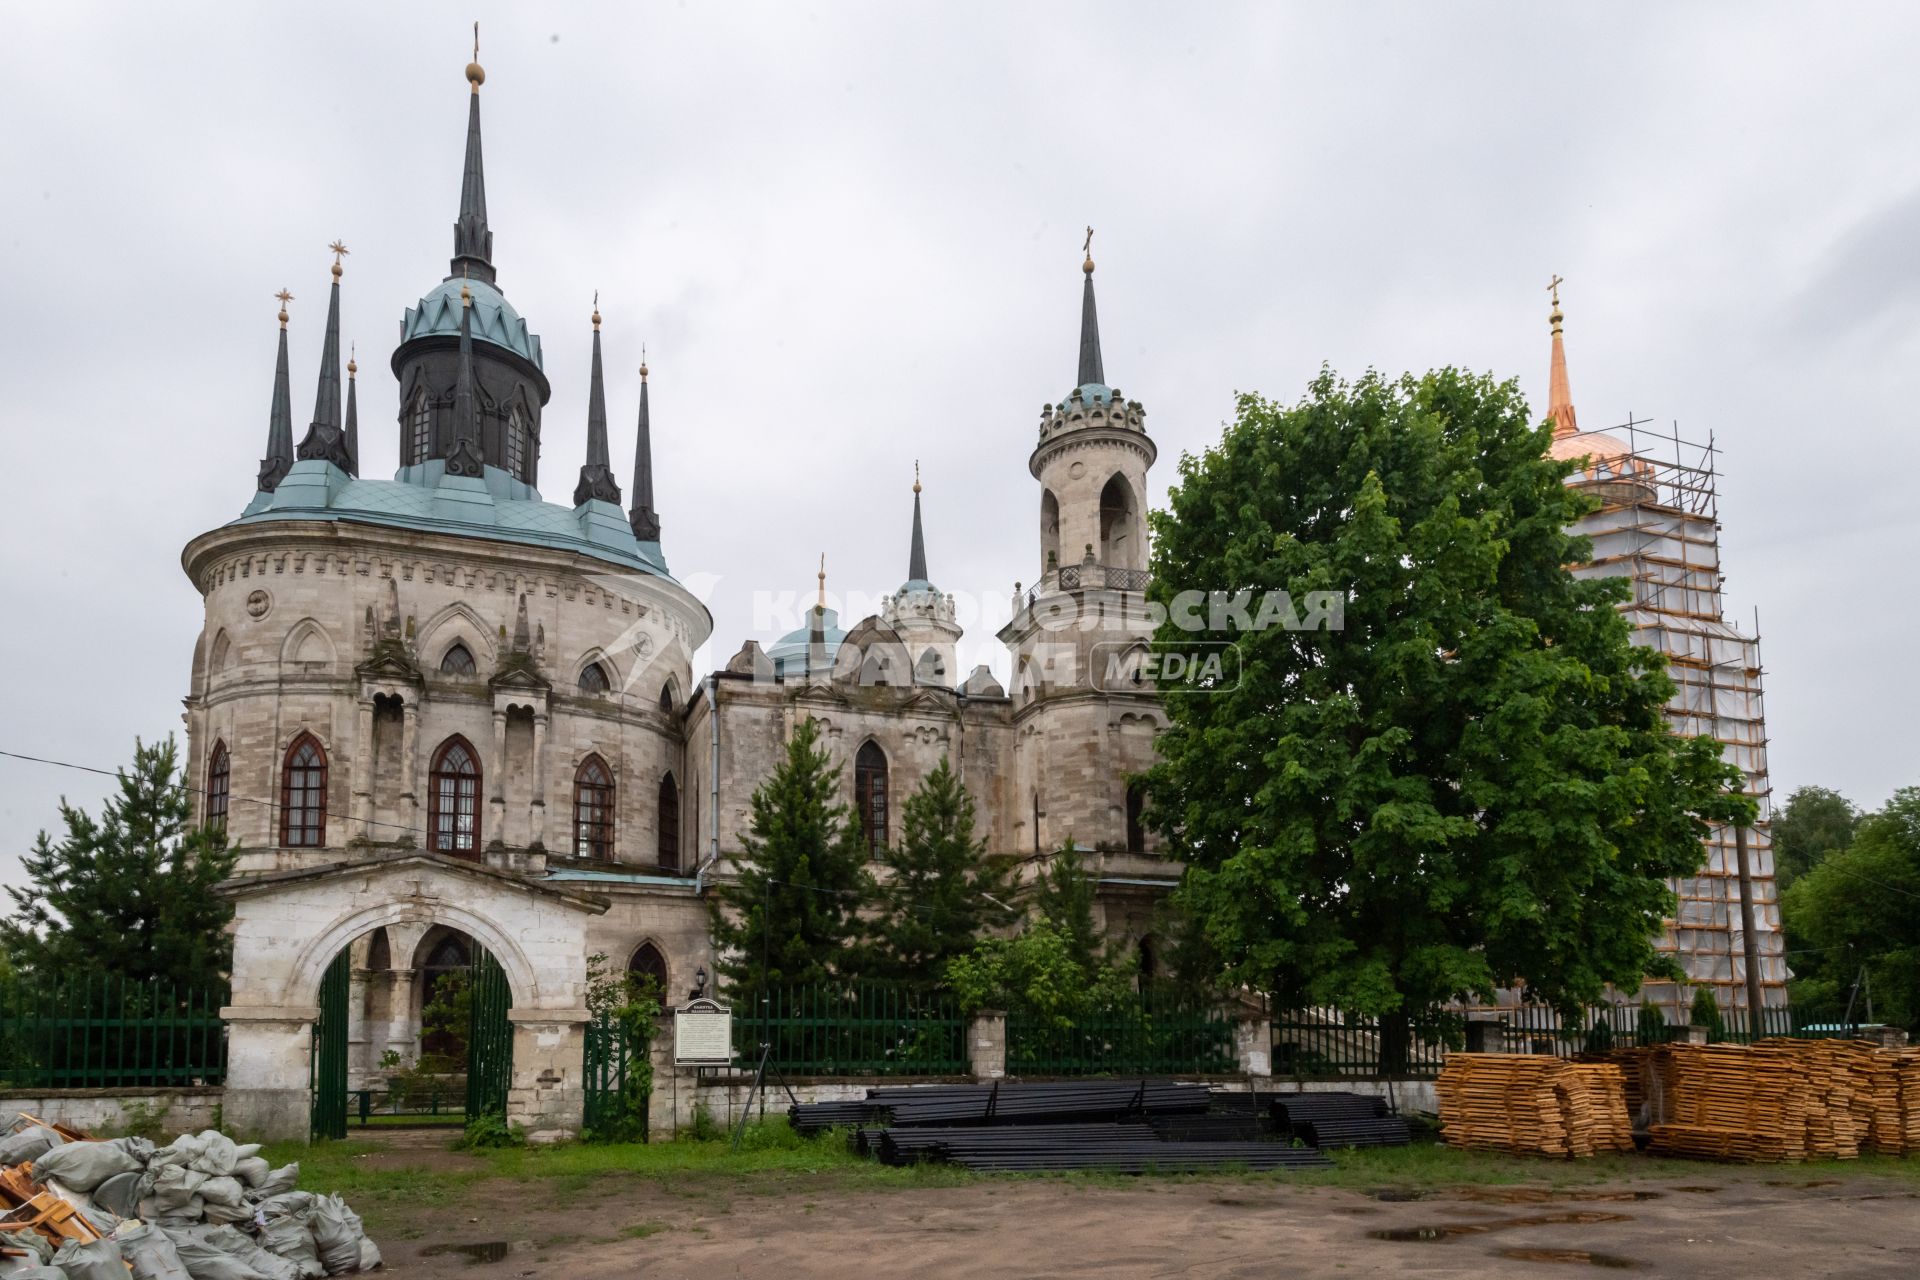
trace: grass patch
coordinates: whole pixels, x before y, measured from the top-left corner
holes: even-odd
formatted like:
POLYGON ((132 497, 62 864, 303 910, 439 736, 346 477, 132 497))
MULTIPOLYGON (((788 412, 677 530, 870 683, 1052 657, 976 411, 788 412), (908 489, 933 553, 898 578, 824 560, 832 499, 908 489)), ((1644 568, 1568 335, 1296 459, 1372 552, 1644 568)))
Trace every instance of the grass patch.
POLYGON ((618 1234, 623 1238, 634 1239, 644 1239, 668 1229, 665 1223, 645 1222, 621 1228, 618 1234))

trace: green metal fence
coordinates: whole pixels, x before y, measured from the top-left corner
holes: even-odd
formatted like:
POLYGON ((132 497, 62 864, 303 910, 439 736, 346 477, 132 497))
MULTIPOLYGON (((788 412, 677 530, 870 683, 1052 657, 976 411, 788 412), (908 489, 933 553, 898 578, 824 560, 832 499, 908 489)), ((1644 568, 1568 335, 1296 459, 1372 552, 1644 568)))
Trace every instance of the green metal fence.
POLYGON ((626 1094, 629 1071, 636 1054, 646 1052, 646 1045, 633 1046, 617 1019, 603 1012, 586 1025, 583 1064, 584 1090, 583 1131, 597 1138, 650 1141, 647 1104, 644 1093, 636 1100, 637 1114, 631 1112, 626 1094))
POLYGON ((218 1011, 230 1001, 226 989, 201 989, 99 976, 43 988, 24 988, 0 994, 0 1085, 12 1088, 86 1088, 213 1085, 223 1082, 226 1068, 226 1027, 218 1011))
POLYGON ((1443 1063, 1448 1040, 1457 1033, 1454 1018, 1442 1013, 1415 1019, 1370 1017, 1326 1009, 1277 1011, 1271 1015, 1273 1075, 1296 1080, 1363 1079, 1424 1079, 1436 1077, 1443 1063))
POLYGON ((733 993, 735 1064, 750 1069, 760 1061, 763 1045, 768 1047, 768 1062, 787 1074, 920 1076, 960 1074, 966 1072, 965 1020, 951 993, 900 984, 864 980, 815 985, 774 987, 733 993))
POLYGON ((348 1098, 352 1116, 359 1125, 404 1127, 465 1124, 465 1082, 429 1078, 383 1089, 367 1088, 351 1091, 348 1098))
MULTIPOLYGON (((1587 1007, 1577 1019, 1567 1018, 1545 1006, 1523 1005, 1500 1010, 1497 1018, 1505 1029, 1500 1038, 1502 1047, 1509 1052, 1551 1053, 1564 1057, 1632 1046, 1645 1046, 1671 1041, 1682 1028, 1667 1021, 1664 1013, 1644 1018, 1639 1005, 1619 1004, 1587 1007)), ((1710 1038, 1718 1043, 1748 1043, 1761 1038, 1848 1038, 1858 1033, 1859 1023, 1798 1009, 1764 1008, 1759 1033, 1755 1036, 1748 1013, 1742 1009, 1721 1011, 1721 1030, 1710 1038)))
POLYGON ((1227 1074, 1237 1071, 1232 1023, 1220 1009, 1209 1004, 1148 991, 1120 1008, 1076 1017, 1066 1027, 1034 1014, 1012 1011, 1007 1018, 1007 1069, 1012 1075, 1227 1074))

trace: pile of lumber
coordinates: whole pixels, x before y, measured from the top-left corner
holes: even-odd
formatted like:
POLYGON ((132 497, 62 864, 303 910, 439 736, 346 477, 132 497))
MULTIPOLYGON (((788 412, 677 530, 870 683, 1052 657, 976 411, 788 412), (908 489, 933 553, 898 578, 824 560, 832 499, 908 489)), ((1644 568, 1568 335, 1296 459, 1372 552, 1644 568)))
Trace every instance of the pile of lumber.
POLYGON ((1855 1159, 1864 1152, 1902 1155, 1920 1152, 1920 1061, 1913 1050, 1888 1050, 1857 1041, 1768 1039, 1749 1045, 1667 1045, 1646 1053, 1642 1074, 1651 1114, 1650 1149, 1654 1153, 1743 1162, 1794 1162, 1811 1159, 1855 1159))
POLYGON ((1573 1063, 1546 1055, 1489 1054, 1450 1054, 1436 1083, 1443 1137, 1449 1146, 1568 1158, 1590 1157, 1601 1152, 1632 1150, 1634 1144, 1626 1105, 1625 1074, 1616 1063, 1573 1063))

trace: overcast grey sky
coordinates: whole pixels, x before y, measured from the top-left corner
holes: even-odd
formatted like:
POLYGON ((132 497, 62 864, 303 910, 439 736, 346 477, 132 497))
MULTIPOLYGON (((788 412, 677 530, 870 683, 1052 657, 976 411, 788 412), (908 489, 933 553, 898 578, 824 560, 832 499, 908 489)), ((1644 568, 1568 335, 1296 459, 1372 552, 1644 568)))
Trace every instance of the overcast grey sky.
MULTIPOLYGON (((1038 491, 1025 466, 1040 408, 1073 382, 1082 226, 1093 224, 1108 379, 1143 404, 1160 452, 1150 499, 1161 506, 1179 454, 1214 442, 1237 389, 1293 399, 1323 360, 1346 373, 1458 364, 1517 377, 1543 407, 1548 357, 1546 278, 1562 273, 1573 395, 1586 428, 1646 417, 1720 440, 1729 612, 1763 621, 1774 785, 1831 784, 1867 805, 1916 780, 1913 579, 1920 352, 1920 15, 1910 7, 1735 5, 1097 5, 336 5, 9 5, 0 34, 0 340, 8 495, 0 508, 1 664, 7 673, 0 748, 110 766, 178 724, 201 607, 178 562, 185 541, 241 512, 265 443, 277 288, 291 287, 296 424, 311 403, 332 238, 347 241, 343 336, 359 343, 363 472, 390 475, 397 457, 390 355, 403 309, 445 274, 459 182, 469 21, 481 18, 488 200, 502 288, 543 339, 554 395, 545 415, 544 491, 565 503, 583 450, 591 293, 601 291, 616 467, 628 484, 640 342, 651 354, 658 501, 668 561, 681 578, 713 578, 719 661, 753 631, 753 591, 809 591, 823 549, 834 590, 886 591, 905 577, 913 461, 923 462, 931 576, 945 588, 1001 594, 1036 576, 1038 491)), ((0 759, 0 878, 65 794, 93 804, 99 779, 0 759)))

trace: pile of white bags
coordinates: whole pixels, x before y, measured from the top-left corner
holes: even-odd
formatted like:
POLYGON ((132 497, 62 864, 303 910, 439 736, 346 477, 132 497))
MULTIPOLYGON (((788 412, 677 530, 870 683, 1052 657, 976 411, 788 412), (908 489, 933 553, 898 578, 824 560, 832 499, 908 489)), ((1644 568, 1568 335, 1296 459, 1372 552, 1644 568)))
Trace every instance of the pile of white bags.
POLYGON ((163 1148, 143 1138, 67 1142, 49 1128, 32 1124, 0 1139, 0 1164, 31 1162, 32 1179, 72 1202, 103 1238, 90 1242, 68 1241, 55 1250, 36 1232, 0 1233, 0 1242, 28 1255, 0 1260, 0 1280, 128 1280, 195 1280, 312 1280, 380 1267, 382 1257, 356 1216, 339 1197, 297 1191, 298 1164, 271 1169, 255 1144, 240 1144, 214 1130, 183 1136, 163 1148))

